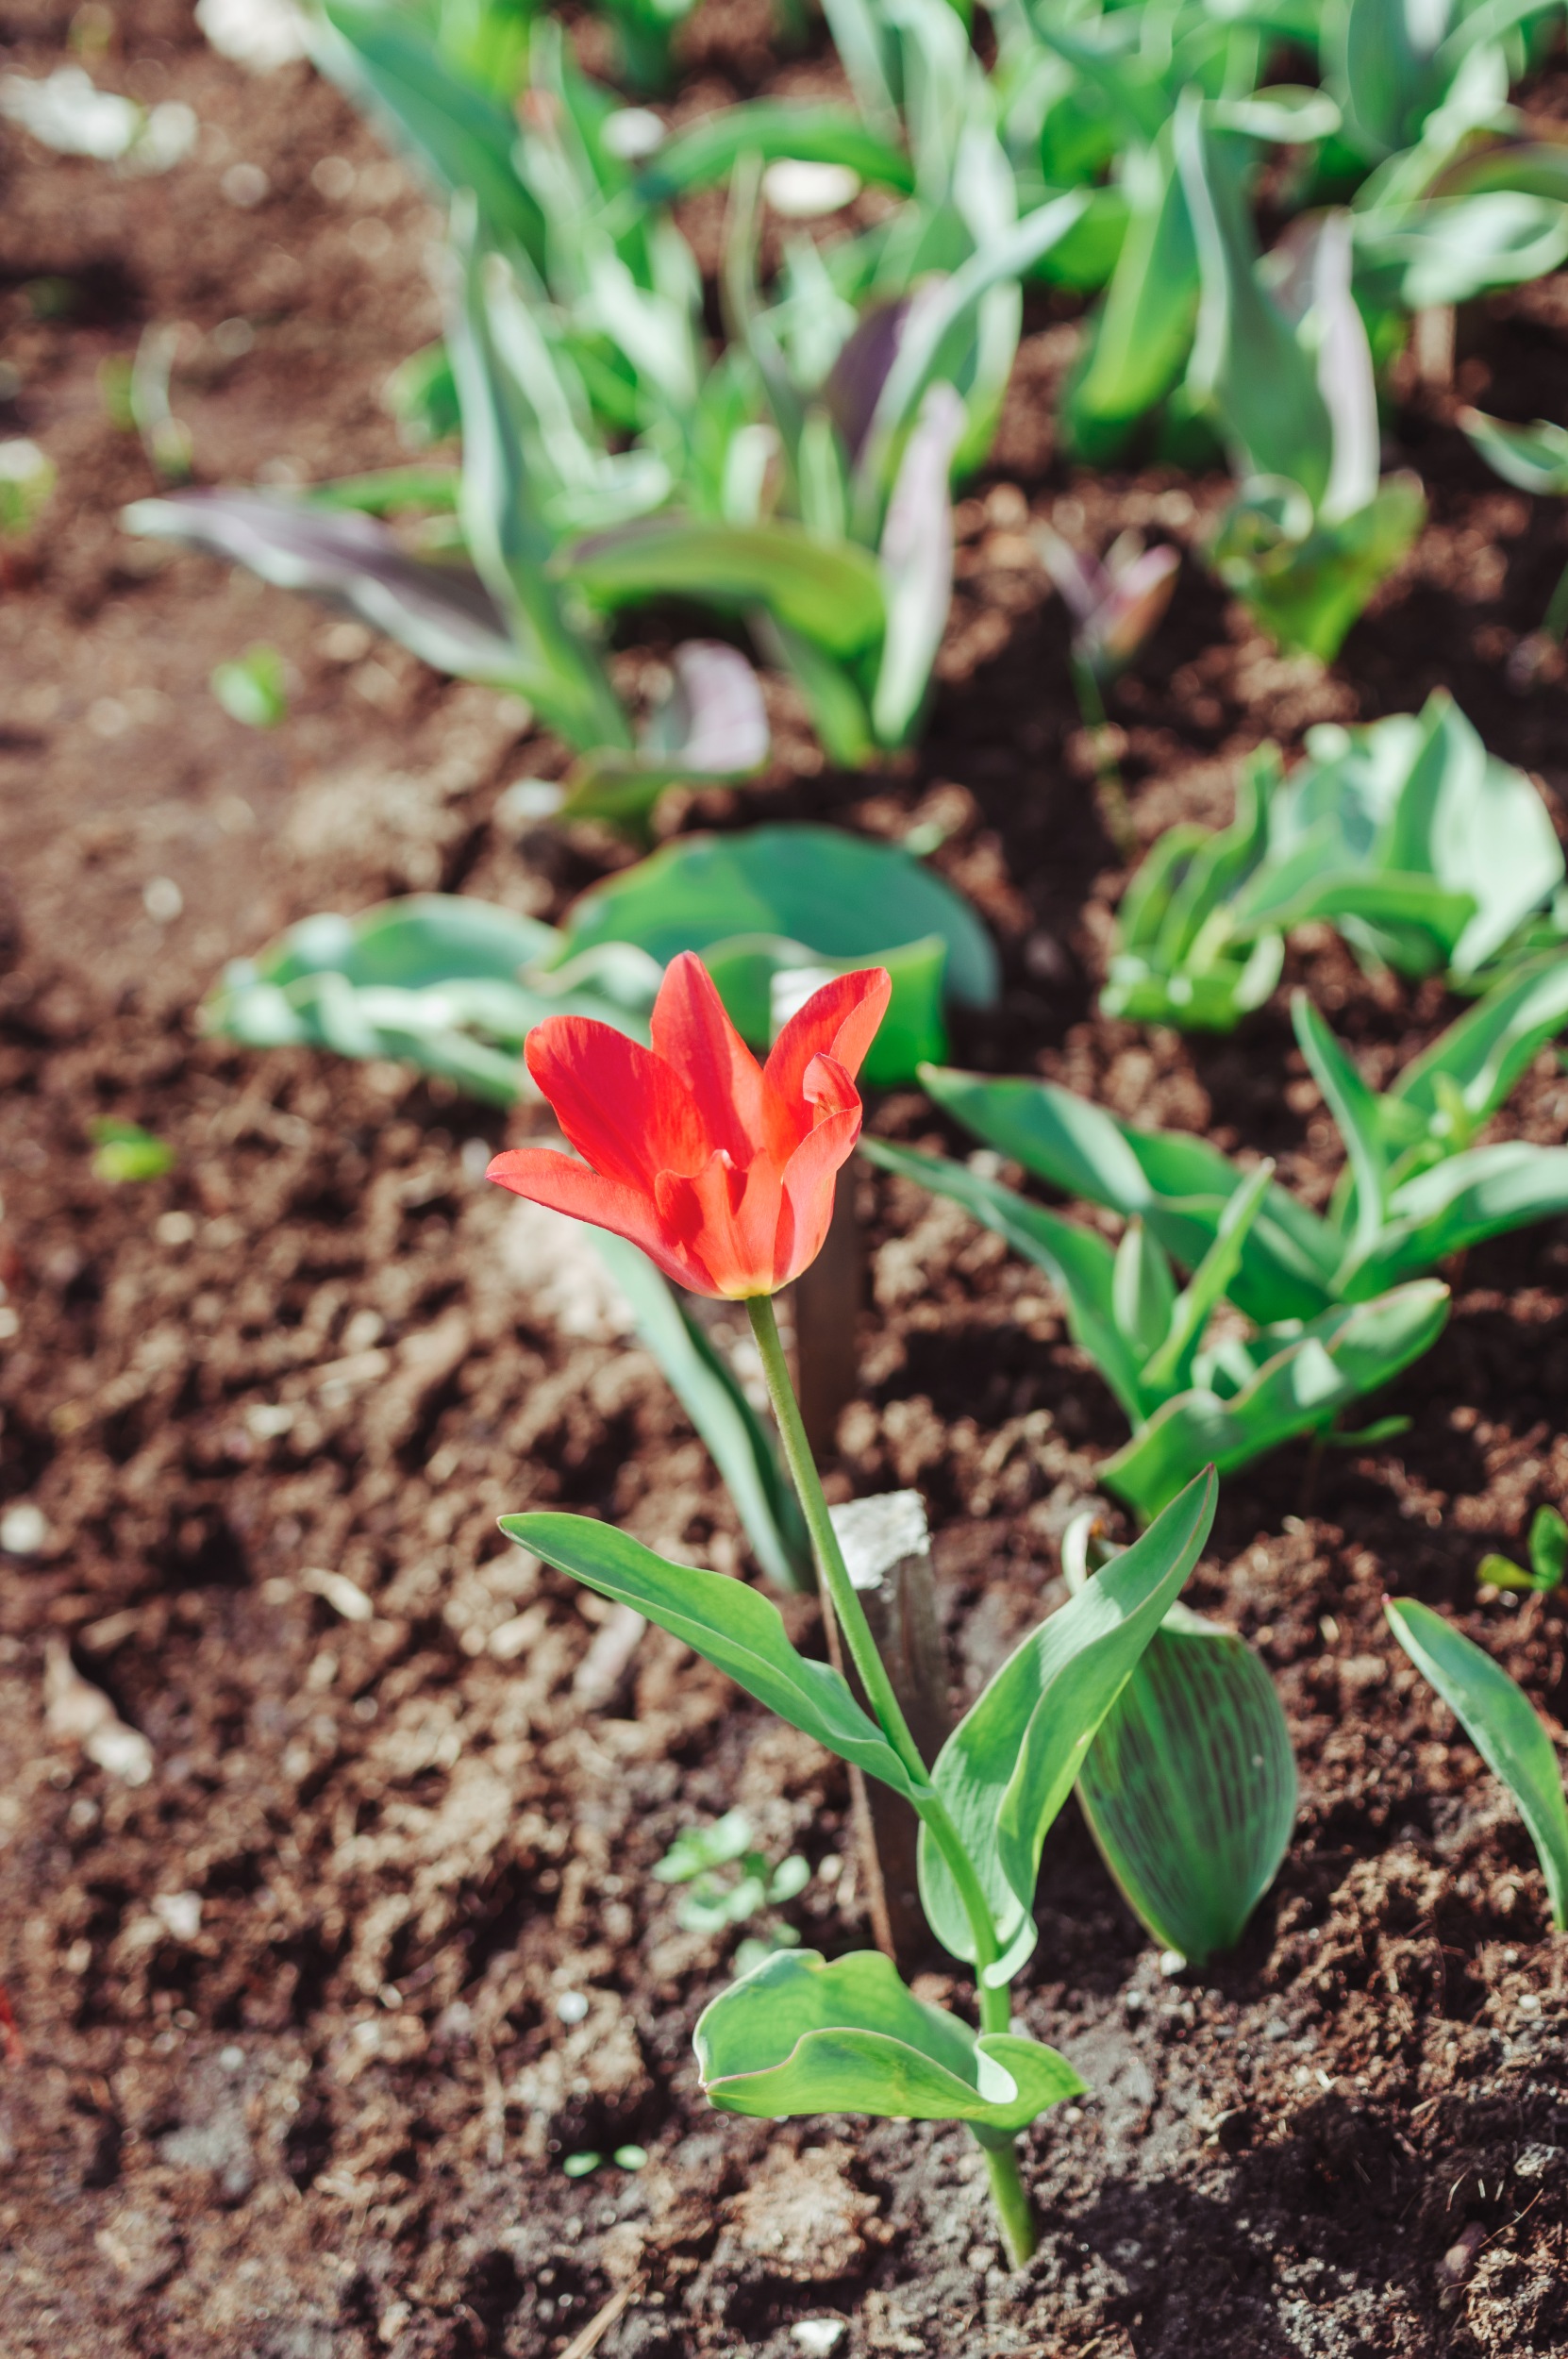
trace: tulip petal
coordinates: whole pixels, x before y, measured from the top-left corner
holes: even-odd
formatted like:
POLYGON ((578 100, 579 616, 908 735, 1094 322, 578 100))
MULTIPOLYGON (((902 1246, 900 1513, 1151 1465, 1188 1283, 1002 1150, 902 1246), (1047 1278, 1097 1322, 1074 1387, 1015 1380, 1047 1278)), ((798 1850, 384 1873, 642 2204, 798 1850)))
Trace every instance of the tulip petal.
MULTIPOLYGON (((853 1107, 831 1113, 803 1140, 790 1159, 783 1175, 783 1203, 773 1282, 775 1288, 789 1282, 816 1258, 826 1240, 834 1211, 836 1175, 853 1152, 861 1129, 861 1109, 858 1097, 853 1107)), ((853 1315, 853 1306, 846 1306, 846 1314, 853 1315)))
POLYGON ((529 1031, 524 1048, 529 1072, 555 1112, 568 1141, 602 1177, 651 1195, 655 1176, 659 1170, 696 1171, 706 1160, 710 1147, 692 1095, 665 1060, 608 1025, 576 1016, 549 1017, 529 1031))
POLYGON ((833 979, 810 996, 779 1033, 763 1072, 769 1146, 779 1162, 786 1162, 812 1126, 807 1108, 806 1075, 814 1058, 830 1054, 852 1081, 887 1011, 892 986, 886 969, 875 968, 833 979))
POLYGON ((566 1156, 553 1150, 512 1149, 494 1156, 485 1177, 519 1196, 622 1236, 641 1248, 667 1277, 685 1286, 707 1293, 701 1275, 670 1243, 651 1196, 621 1182, 606 1179, 566 1156))
MULTIPOLYGON (((763 1077, 754 1055, 737 1031, 708 972, 694 952, 682 952, 668 966, 651 1015, 650 1029, 654 1049, 690 1091, 704 1130, 708 1148, 725 1150, 738 1168, 746 1168, 762 1146, 763 1077)), ((665 1167, 691 1170, 692 1165, 670 1163, 665 1167)))
POLYGON ((776 1246, 782 1200, 778 1175, 764 1159, 743 1173, 718 1150, 697 1175, 660 1174, 656 1185, 657 1207, 668 1251, 678 1251, 705 1275, 699 1290, 723 1298, 739 1299, 774 1291, 776 1246))

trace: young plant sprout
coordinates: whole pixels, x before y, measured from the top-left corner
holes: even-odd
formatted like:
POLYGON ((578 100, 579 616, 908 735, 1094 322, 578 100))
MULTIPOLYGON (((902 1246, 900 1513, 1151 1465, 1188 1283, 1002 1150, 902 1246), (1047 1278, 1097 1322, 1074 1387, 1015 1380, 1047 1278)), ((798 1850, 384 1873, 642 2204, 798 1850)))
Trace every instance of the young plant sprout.
MULTIPOLYGON (((1458 422, 1473 446, 1501 478, 1534 495, 1568 496, 1568 430, 1556 422, 1539 419, 1529 426, 1507 422, 1469 408, 1460 410, 1458 422)), ((1555 587, 1538 628, 1514 648, 1509 663, 1510 678, 1516 686, 1527 687, 1542 669, 1544 657, 1560 649, 1568 628, 1568 569, 1566 565, 1555 587)))
POLYGON ((1485 1586, 1510 1592, 1553 1592, 1560 1586, 1568 1570, 1568 1523, 1557 1509, 1543 1504, 1532 1520, 1527 1542, 1529 1570, 1498 1553, 1489 1553, 1478 1567, 1477 1580, 1485 1586))
POLYGON ((1241 767, 1233 824, 1221 831, 1180 823, 1158 839, 1124 895, 1102 1008, 1108 1013, 1190 1029, 1228 1030, 1274 992, 1291 929, 1313 919, 1332 922, 1363 964, 1416 977, 1443 971, 1454 990, 1474 994, 1564 938, 1564 855, 1540 791, 1526 774, 1492 755, 1450 694, 1436 691, 1419 714, 1394 714, 1358 728, 1325 723, 1308 730, 1306 758, 1287 777, 1276 746, 1263 745, 1241 767))
POLYGON ((1043 560, 1075 622, 1070 645, 1070 666, 1080 714, 1093 742, 1105 812, 1123 856, 1130 857, 1137 847, 1126 792, 1110 738, 1104 698, 1105 688, 1131 662, 1157 627, 1169 604, 1180 564, 1179 552, 1166 544, 1148 548, 1133 530, 1119 535, 1103 560, 1079 552, 1049 527, 1041 525, 1034 534, 1043 560))
POLYGON ((877 971, 836 979, 804 1003, 761 1067, 734 1029, 699 959, 688 953, 672 962, 651 1018, 651 1049, 580 1017, 553 1017, 528 1036, 527 1064, 585 1163, 541 1150, 509 1150, 491 1166, 500 1184, 627 1236, 680 1283, 746 1304, 789 1467, 811 1539, 829 1653, 853 1665, 863 1705, 837 1664, 809 1661, 790 1643, 776 1607, 738 1580, 670 1562, 599 1521, 550 1512, 503 1517, 502 1531, 552 1564, 678 1636, 781 1716, 906 1799, 919 1817, 921 1898, 933 1933, 976 1970, 980 2029, 915 1998, 881 1953, 776 1950, 708 2006, 694 2035, 703 2085, 717 2108, 773 2118, 826 2112, 966 2121, 982 2146, 1009 2255, 1021 2266, 1038 2235, 1015 2151, 1016 2135, 1045 2108, 1083 2087, 1065 2058, 1012 2030, 1008 1986, 1038 1939, 1031 1908, 1042 1847, 1098 1727, 1191 1573, 1213 1518, 1213 1470, 1198 1477, 1138 1541, 1012 1652, 929 1765, 916 1746, 854 1588, 810 1452, 774 1315, 773 1295, 821 1249, 837 1175, 860 1135, 857 1075, 889 998, 889 977, 877 971))
POLYGON ((801 1939, 797 1929, 775 1913, 806 1889, 812 1873, 809 1861, 794 1853, 775 1866, 754 1844, 750 1820, 737 1808, 709 1827, 684 1830, 651 1871, 657 1882, 687 1886, 676 1916, 682 1931, 719 1934, 760 1917, 766 1919, 766 1931, 749 1933, 738 1946, 733 1961, 737 1971, 743 1974, 778 1949, 798 1948, 801 1939), (726 1879, 720 1871, 734 1866, 739 1873, 726 1879))

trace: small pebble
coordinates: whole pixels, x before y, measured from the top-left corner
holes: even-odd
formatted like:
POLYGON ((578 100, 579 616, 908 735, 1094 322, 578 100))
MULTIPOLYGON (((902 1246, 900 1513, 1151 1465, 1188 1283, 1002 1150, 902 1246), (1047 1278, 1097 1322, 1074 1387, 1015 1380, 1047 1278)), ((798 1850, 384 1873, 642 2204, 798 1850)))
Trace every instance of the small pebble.
POLYGON ((792 2338, 808 2355, 808 2359, 827 2359, 839 2347, 847 2332, 847 2321, 837 2318, 810 2318, 797 2321, 790 2328, 792 2338))
POLYGON ((11 1555, 25 1557, 35 1555, 45 1547, 48 1537, 48 1526, 42 1510, 32 1502, 23 1501, 15 1504, 0 1514, 0 1549, 11 1555))

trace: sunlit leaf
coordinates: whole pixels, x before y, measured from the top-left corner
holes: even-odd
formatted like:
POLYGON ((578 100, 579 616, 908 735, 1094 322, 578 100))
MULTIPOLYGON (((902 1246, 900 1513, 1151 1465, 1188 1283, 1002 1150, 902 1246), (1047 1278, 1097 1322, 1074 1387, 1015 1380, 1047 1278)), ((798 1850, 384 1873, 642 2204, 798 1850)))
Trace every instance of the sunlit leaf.
POLYGON ((344 605, 440 670, 502 686, 516 685, 525 666, 500 611, 474 570, 466 564, 438 565, 409 557, 386 526, 365 514, 328 511, 283 494, 248 491, 197 490, 134 503, 124 511, 126 528, 169 541, 243 566, 277 586, 311 594, 344 605))
POLYGON ((1171 1398, 1099 1471, 1104 1484, 1145 1520, 1154 1515, 1209 1462, 1223 1475, 1299 1435, 1324 1430, 1343 1406, 1389 1381, 1432 1345, 1447 1320, 1448 1288, 1431 1280, 1395 1288, 1368 1302, 1326 1312, 1276 1351, 1243 1387, 1226 1397, 1200 1386, 1171 1398))
POLYGON ((843 1677, 831 1666, 804 1657, 790 1644, 777 1607, 738 1579, 672 1563, 609 1525, 574 1515, 538 1511, 499 1519, 506 1536, 599 1594, 631 1606, 710 1662, 787 1722, 912 1800, 915 1794, 908 1772, 881 1732, 855 1700, 843 1677))
POLYGON ((698 2021, 694 2041, 704 2092, 719 2110, 774 2118, 822 2113, 847 2113, 899 2119, 962 2119, 997 2133, 1015 2133, 1053 2103, 1083 2092, 1084 2083, 1061 2056, 1041 2044, 1012 2033, 975 2033, 954 2015, 915 1999, 880 1952, 850 1952, 829 1963, 814 1950, 791 1950, 769 1957, 709 2005, 698 2021))
POLYGON ((1196 1966, 1235 1947, 1285 1854, 1296 1811, 1296 1771, 1284 1715, 1268 1672, 1245 1643, 1176 1605, 1150 1643, 1101 1725, 1081 1769, 1076 1791, 1093 1833, 1127 1901, 1154 1939, 1196 1966))
MULTIPOLYGON (((1067 1604, 1026 1638, 997 1671, 943 1747, 931 1774, 979 1875, 1002 1941, 1002 1957, 984 1973, 988 1983, 1009 1980, 1035 1946, 1033 1899, 1042 1849, 1099 1727, 1196 1562, 1213 1520, 1216 1487, 1211 1472, 1197 1481, 1135 1542, 1067 1604)), ((974 1941, 956 1887, 933 1842, 923 1828, 920 1848, 921 1894, 933 1930, 954 1956, 974 1960, 974 1941)))
POLYGON ((561 566, 589 596, 611 609, 657 596, 686 594, 741 607, 759 602, 784 623, 839 655, 855 654, 878 639, 885 621, 884 596, 875 558, 849 541, 826 546, 786 521, 739 527, 670 515, 648 518, 575 544, 562 558, 561 566))
POLYGON ((1537 1850, 1547 1886, 1553 1922, 1560 1932, 1568 1927, 1568 1805, 1564 1799, 1562 1769, 1551 1739, 1523 1690, 1488 1654, 1433 1610, 1414 1599, 1386 1600, 1384 1614, 1404 1650, 1460 1722, 1489 1765, 1512 1793, 1537 1850))
POLYGON ((850 110, 823 103, 761 99, 729 107, 696 121, 668 140, 642 168, 640 182, 647 196, 659 201, 726 179, 742 154, 847 166, 862 180, 907 192, 913 189, 913 174, 907 156, 868 129, 850 110))

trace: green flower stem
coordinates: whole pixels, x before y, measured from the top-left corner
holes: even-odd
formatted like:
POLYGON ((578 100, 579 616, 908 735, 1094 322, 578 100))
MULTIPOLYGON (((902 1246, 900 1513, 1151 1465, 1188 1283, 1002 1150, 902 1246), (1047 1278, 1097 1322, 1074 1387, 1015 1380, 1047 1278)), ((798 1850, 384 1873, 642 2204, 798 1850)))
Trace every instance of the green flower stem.
POLYGON ((1070 669, 1080 714, 1093 744, 1103 814, 1120 857, 1130 864, 1138 850, 1138 838, 1121 770, 1111 748, 1110 729, 1099 680, 1090 661, 1075 650, 1070 657, 1070 669))
MULTIPOLYGON (((1007 2033, 1010 2023, 1009 1994, 1006 1984, 987 1984, 984 1972, 1000 1955, 996 1927, 976 1869, 943 1800, 929 1784, 927 1769, 910 1732, 847 1569, 809 1447, 786 1361, 771 1297, 748 1297, 746 1305, 788 1464, 805 1517, 827 1609, 835 1615, 873 1712, 914 1786, 914 1805, 952 1876, 966 1913, 973 1940, 982 2033, 1007 2033)), ((993 2143, 982 2137, 993 2194, 1012 2265, 1021 2266, 1035 2249, 1037 2231, 1011 2140, 993 2143)))
POLYGON ((1020 2269, 1035 2252, 1039 2238, 1038 2223, 1019 2168, 1015 2141, 1005 2138, 994 2144, 979 2133, 976 2133, 985 2154, 992 2194, 1010 2265, 1020 2269))

